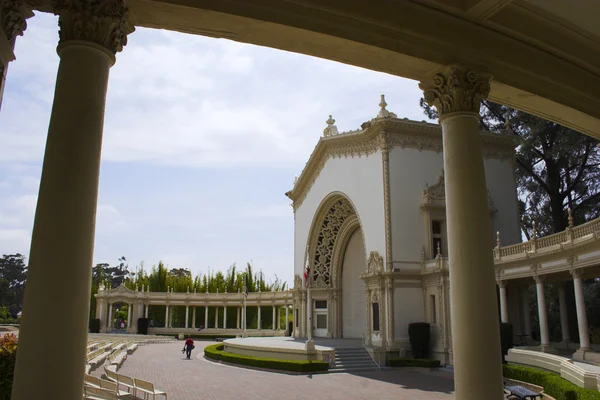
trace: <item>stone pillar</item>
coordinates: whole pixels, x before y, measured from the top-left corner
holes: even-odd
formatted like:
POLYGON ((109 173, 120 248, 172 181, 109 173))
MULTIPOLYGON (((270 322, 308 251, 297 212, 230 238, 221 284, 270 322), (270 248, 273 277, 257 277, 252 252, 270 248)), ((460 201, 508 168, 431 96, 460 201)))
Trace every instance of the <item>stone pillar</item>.
POLYGON ((567 349, 570 340, 567 309, 565 291, 564 283, 561 283, 558 287, 558 293, 560 314, 561 330, 561 335, 563 344, 567 349))
POLYGON ((531 317, 529 303, 528 287, 527 286, 523 288, 521 293, 522 297, 522 305, 524 328, 525 332, 522 332, 530 337, 531 337, 532 333, 531 321, 531 317))
POLYGON ((237 307, 236 310, 236 329, 240 330, 240 307, 237 307))
POLYGON ((272 308, 273 312, 272 319, 272 329, 275 330, 276 328, 276 308, 273 304, 272 308))
POLYGON ((103 308, 104 302, 102 299, 99 303, 99 311, 97 316, 95 317, 100 320, 100 329, 102 329, 105 318, 103 314, 104 309, 103 308))
POLYGON ((225 304, 223 307, 224 311, 223 328, 223 329, 227 329, 227 308, 225 304))
POLYGON ((279 330, 281 326, 281 321, 280 310, 278 306, 276 309, 277 314, 276 325, 277 326, 273 329, 279 330))
POLYGON ((208 327, 208 306, 205 306, 205 314, 204 329, 207 329, 208 327))
POLYGON ((580 344, 579 352, 586 351, 590 351, 590 343, 588 325, 583 290, 581 272, 578 268, 571 271, 573 278, 575 299, 579 334, 580 344))
POLYGON ((185 321, 185 328, 188 328, 189 326, 189 305, 186 304, 185 321))
POLYGON ((394 290, 393 279, 389 278, 386 282, 386 315, 387 343, 387 347, 392 349, 395 345, 395 338, 393 314, 394 306, 394 290))
POLYGON ((165 316, 165 328, 168 328, 169 326, 169 306, 167 303, 166 307, 165 316))
POLYGON ((366 345, 370 345, 372 342, 372 317, 371 308, 372 310, 371 303, 371 292, 367 287, 366 292, 366 313, 367 321, 366 326, 365 341, 366 345))
MULTIPOLYGON (((287 333, 288 330, 289 320, 289 307, 287 304, 285 307, 285 320, 284 329, 287 333)), ((292 333, 290 332, 287 334, 291 335, 292 333)))
POLYGON ((97 198, 105 104, 109 70, 115 61, 115 54, 126 42, 126 36, 134 27, 127 23, 127 12, 122 1, 94 2, 74 0, 66 2, 52 2, 56 7, 53 11, 59 15, 60 41, 57 50, 60 59, 48 132, 30 250, 27 283, 23 307, 24 316, 19 333, 19 342, 12 394, 14 400, 45 398, 50 392, 55 399, 73 400, 82 398, 86 354, 97 198), (62 318, 60 329, 47 329, 56 324, 56 309, 69 318, 62 318), (61 285, 60 279, 67 276, 72 284, 69 290, 55 290, 61 285), (50 359, 53 368, 47 368, 50 359))
POLYGON ((149 308, 150 304, 146 304, 145 307, 145 318, 148 319, 149 317, 149 308))
POLYGON ((257 307, 258 308, 258 312, 257 329, 260 330, 261 328, 261 308, 260 303, 257 307))
POLYGON ((537 299, 540 330, 541 347, 541 351, 547 351, 550 345, 547 316, 547 312, 545 300, 544 289, 544 276, 535 276, 537 299))
POLYGON ((301 296, 300 308, 297 311, 297 316, 299 319, 299 323, 300 337, 305 337, 306 335, 306 315, 305 310, 307 309, 306 304, 306 302, 305 293, 302 293, 301 296))
POLYGON ((192 316, 192 328, 196 329, 196 306, 192 306, 192 311, 193 309, 192 316))
POLYGON ((131 327, 131 323, 133 315, 133 304, 131 303, 129 304, 128 305, 128 311, 127 324, 126 328, 130 328, 131 327))
POLYGON ((452 64, 441 69, 434 75, 419 84, 424 93, 424 99, 430 105, 435 106, 439 114, 439 122, 442 127, 448 243, 451 302, 455 392, 455 398, 462 400, 478 400, 482 393, 489 393, 489 399, 503 399, 503 382, 500 346, 499 322, 497 316, 498 306, 491 238, 490 214, 479 128, 479 112, 481 101, 489 94, 491 77, 487 74, 452 64))
POLYGON ((505 323, 509 323, 508 314, 507 296, 506 289, 506 282, 504 281, 499 281, 498 284, 499 288, 500 300, 500 306, 501 322, 505 323))
POLYGON ((218 329, 218 307, 219 306, 215 307, 215 312, 214 325, 215 329, 218 329))
POLYGON ((112 322, 112 318, 113 304, 111 303, 109 303, 109 314, 107 324, 107 330, 110 332, 112 330, 113 326, 112 322))

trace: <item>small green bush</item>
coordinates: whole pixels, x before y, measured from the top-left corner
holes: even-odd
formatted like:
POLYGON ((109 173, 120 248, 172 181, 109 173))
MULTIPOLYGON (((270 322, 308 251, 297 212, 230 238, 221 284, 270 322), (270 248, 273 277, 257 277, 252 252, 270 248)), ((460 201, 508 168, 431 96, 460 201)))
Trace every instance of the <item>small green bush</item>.
POLYGON ((600 392, 579 387, 556 374, 538 369, 529 367, 505 364, 503 367, 503 373, 506 378, 527 382, 544 388, 544 392, 551 396, 557 400, 600 400, 600 392))
POLYGON ((392 359, 388 360, 387 365, 391 367, 417 367, 432 368, 436 368, 440 367, 440 361, 431 359, 422 359, 400 358, 392 359))
POLYGON ((13 381, 13 377, 16 359, 17 344, 18 340, 15 334, 4 334, 0 339, 0 400, 7 400, 11 398, 12 385, 13 381))
POLYGON ((235 364, 278 370, 298 372, 308 372, 327 371, 329 363, 322 361, 283 360, 267 358, 255 357, 223 352, 224 344, 216 344, 205 347, 204 351, 206 357, 214 360, 227 362, 235 364))
POLYGON ((417 359, 427 359, 429 355, 430 351, 430 323, 421 322, 417 323, 409 323, 409 337, 412 350, 412 356, 417 359))

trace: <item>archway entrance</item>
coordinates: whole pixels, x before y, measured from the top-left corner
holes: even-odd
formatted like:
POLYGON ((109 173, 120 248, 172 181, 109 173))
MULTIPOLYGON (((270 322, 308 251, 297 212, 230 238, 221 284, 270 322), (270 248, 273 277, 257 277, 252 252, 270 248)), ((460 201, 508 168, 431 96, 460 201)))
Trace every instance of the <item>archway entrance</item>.
POLYGON ((358 228, 352 233, 344 250, 343 262, 341 267, 342 283, 342 337, 347 338, 362 338, 366 325, 367 318, 366 305, 365 285, 360 276, 364 271, 366 257, 362 229, 358 228))

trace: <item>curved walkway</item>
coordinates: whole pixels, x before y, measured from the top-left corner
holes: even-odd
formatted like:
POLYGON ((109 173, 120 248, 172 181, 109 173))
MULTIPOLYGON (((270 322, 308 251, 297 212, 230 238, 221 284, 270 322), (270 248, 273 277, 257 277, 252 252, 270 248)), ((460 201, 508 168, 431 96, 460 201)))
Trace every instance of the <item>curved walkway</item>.
POLYGON ((197 341, 192 360, 186 360, 181 351, 184 342, 175 343, 155 344, 140 346, 136 352, 127 358, 119 373, 151 381, 158 389, 166 391, 170 400, 189 400, 193 399, 214 400, 268 400, 272 399, 299 400, 325 399, 330 400, 364 399, 399 400, 417 400, 454 399, 454 386, 451 373, 444 371, 425 373, 402 371, 397 370, 371 373, 349 374, 290 375, 252 370, 214 363, 203 358, 203 348, 215 342, 197 341))

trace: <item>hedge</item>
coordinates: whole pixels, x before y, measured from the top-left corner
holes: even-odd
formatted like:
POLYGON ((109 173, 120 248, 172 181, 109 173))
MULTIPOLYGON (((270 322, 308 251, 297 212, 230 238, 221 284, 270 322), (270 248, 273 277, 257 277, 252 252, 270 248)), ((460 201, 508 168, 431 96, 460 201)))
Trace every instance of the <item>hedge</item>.
POLYGON ((255 357, 235 354, 223 351, 225 345, 221 344, 215 344, 205 347, 204 351, 205 356, 211 359, 236 364, 255 367, 278 370, 300 372, 306 372, 327 371, 329 364, 324 361, 283 360, 278 359, 255 357))
POLYGON ((420 359, 425 359, 429 356, 430 350, 430 324, 425 322, 419 322, 415 323, 409 323, 409 336, 412 352, 412 357, 420 359))
POLYGON ((391 367, 417 367, 432 368, 436 368, 440 367, 440 361, 431 359, 423 359, 401 358, 397 358, 395 359, 391 359, 387 361, 387 365, 391 367))
POLYGON ((13 381, 13 377, 16 359, 17 343, 18 340, 15 334, 4 334, 0 339, 0 400, 7 400, 11 398, 12 385, 13 381))
POLYGON ((503 367, 503 373, 506 378, 518 380, 540 386, 544 387, 544 392, 551 396, 557 400, 600 400, 600 392, 593 390, 579 387, 556 374, 538 369, 529 367, 505 364, 503 367))

